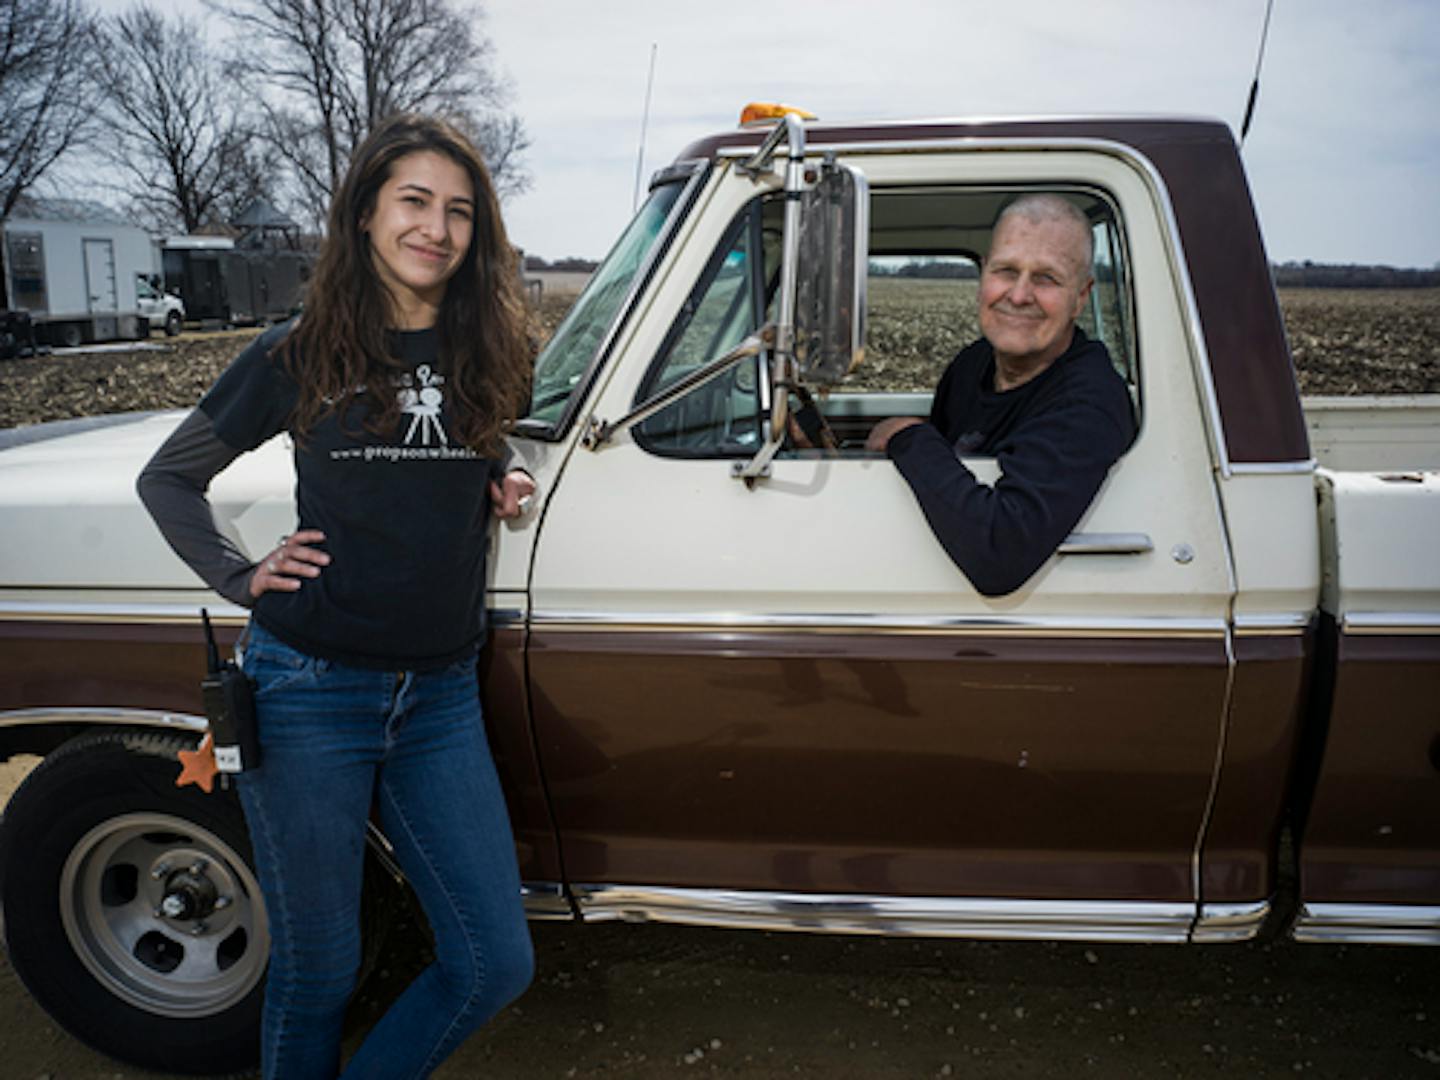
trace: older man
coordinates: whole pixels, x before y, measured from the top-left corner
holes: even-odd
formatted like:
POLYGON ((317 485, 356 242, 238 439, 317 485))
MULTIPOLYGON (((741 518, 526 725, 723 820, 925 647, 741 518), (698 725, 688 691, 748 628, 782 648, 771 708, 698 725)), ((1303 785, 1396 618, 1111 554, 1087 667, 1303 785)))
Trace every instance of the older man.
POLYGON ((984 595, 1001 595, 1019 588, 1051 556, 1087 509, 1110 468, 1134 437, 1135 427, 1128 393, 1102 343, 1088 339, 1075 323, 1092 289, 1090 226, 1084 215, 1063 196, 1027 195, 1007 205, 997 221, 979 285, 979 320, 984 337, 958 353, 940 380, 928 422, 910 416, 885 419, 871 431, 866 448, 887 452, 911 487, 940 544, 973 585, 984 595), (981 483, 959 458, 966 454, 995 455, 1002 473, 993 486, 981 483))

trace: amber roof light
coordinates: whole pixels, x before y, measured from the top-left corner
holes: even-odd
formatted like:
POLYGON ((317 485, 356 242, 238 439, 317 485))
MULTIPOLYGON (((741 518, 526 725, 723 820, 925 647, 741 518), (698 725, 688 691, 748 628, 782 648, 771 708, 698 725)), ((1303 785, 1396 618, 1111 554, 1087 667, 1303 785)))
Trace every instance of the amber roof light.
POLYGON ((794 115, 803 120, 814 120, 818 119, 813 113, 801 108, 777 103, 751 102, 744 107, 740 115, 740 126, 754 126, 774 122, 787 115, 794 115))

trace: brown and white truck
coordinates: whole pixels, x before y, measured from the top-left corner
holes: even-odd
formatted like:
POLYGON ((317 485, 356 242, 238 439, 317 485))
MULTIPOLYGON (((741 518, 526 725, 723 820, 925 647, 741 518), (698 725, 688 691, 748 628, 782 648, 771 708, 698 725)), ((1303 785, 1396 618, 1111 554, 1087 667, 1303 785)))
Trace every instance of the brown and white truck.
MULTIPOLYGON (((1224 944, 1277 933, 1305 941, 1440 944, 1440 403, 1433 399, 1302 402, 1234 136, 1220 122, 1156 119, 1038 119, 830 125, 788 119, 699 140, 657 175, 644 204, 536 363, 533 405, 511 442, 540 487, 532 511, 491 534, 491 637, 481 658, 488 731, 506 784, 529 909, 536 918, 646 920, 807 931, 1224 944), (1032 190, 1066 194, 1093 222, 1096 286, 1081 325, 1104 341, 1133 394, 1139 432, 1072 536, 1028 583, 1003 597, 981 596, 945 556, 892 462, 862 449, 867 428, 885 416, 925 414, 933 382, 973 321, 974 275, 1002 203, 1032 190), (786 438, 789 396, 797 385, 817 392, 840 447, 800 450, 786 438)), ((167 548, 132 494, 135 473, 180 417, 128 416, 77 434, 40 428, 0 453, 0 755, 43 755, 0 820, 0 890, 11 962, 39 1001, 77 1036, 120 1058, 179 1071, 227 1071, 253 1061, 268 933, 238 806, 230 793, 175 787, 176 754, 200 739, 201 605, 236 634, 245 615, 206 590, 167 548)), ((281 439, 233 465, 210 492, 222 527, 255 554, 294 526, 289 451, 281 439)), ((996 477, 994 460, 966 459, 982 480, 996 477)))

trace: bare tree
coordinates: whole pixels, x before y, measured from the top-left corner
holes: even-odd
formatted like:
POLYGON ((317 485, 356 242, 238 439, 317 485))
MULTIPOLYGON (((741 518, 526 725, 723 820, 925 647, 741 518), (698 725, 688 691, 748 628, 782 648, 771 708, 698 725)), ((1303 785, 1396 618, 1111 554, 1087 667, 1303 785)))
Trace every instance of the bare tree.
POLYGON ((182 16, 170 20, 143 1, 122 14, 102 21, 96 70, 112 135, 105 140, 105 157, 119 170, 124 190, 155 224, 182 227, 187 233, 226 219, 238 211, 235 189, 255 186, 254 152, 242 114, 244 98, 223 85, 221 69, 206 47, 196 23, 182 16))
POLYGON ((254 57, 244 63, 278 92, 267 104, 267 131, 277 151, 287 162, 312 219, 320 220, 353 150, 381 118, 400 110, 421 110, 449 115, 477 138, 501 193, 516 193, 529 185, 522 157, 528 142, 521 119, 504 111, 510 92, 496 73, 491 42, 473 30, 477 11, 459 12, 450 0, 212 0, 212 4, 242 32, 254 57))
MULTIPOLYGON (((92 20, 79 0, 0 0, 0 222, 9 216, 18 200, 61 156, 83 143, 92 113, 85 92, 86 73, 92 46, 92 20)), ((0 249, 0 307, 6 306, 4 252, 0 249)))
POLYGON ((0 133, 0 220, 9 215, 19 197, 62 155, 82 142, 92 116, 85 91, 87 62, 92 46, 92 20, 79 0, 0 0, 0 133))
POLYGON ((477 122, 467 123, 462 117, 461 125, 483 153, 500 197, 521 193, 529 188, 531 178, 523 163, 524 154, 532 144, 522 120, 515 114, 487 115, 477 122))

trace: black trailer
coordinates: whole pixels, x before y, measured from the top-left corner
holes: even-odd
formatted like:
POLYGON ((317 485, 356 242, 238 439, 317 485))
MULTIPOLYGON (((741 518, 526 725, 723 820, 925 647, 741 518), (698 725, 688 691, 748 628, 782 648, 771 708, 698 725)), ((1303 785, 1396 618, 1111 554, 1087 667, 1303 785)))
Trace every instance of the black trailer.
POLYGON ((165 289, 183 298, 189 318, 229 325, 264 323, 282 320, 298 310, 304 286, 309 276, 315 256, 303 251, 238 249, 214 238, 182 237, 167 240, 162 255, 165 289))

